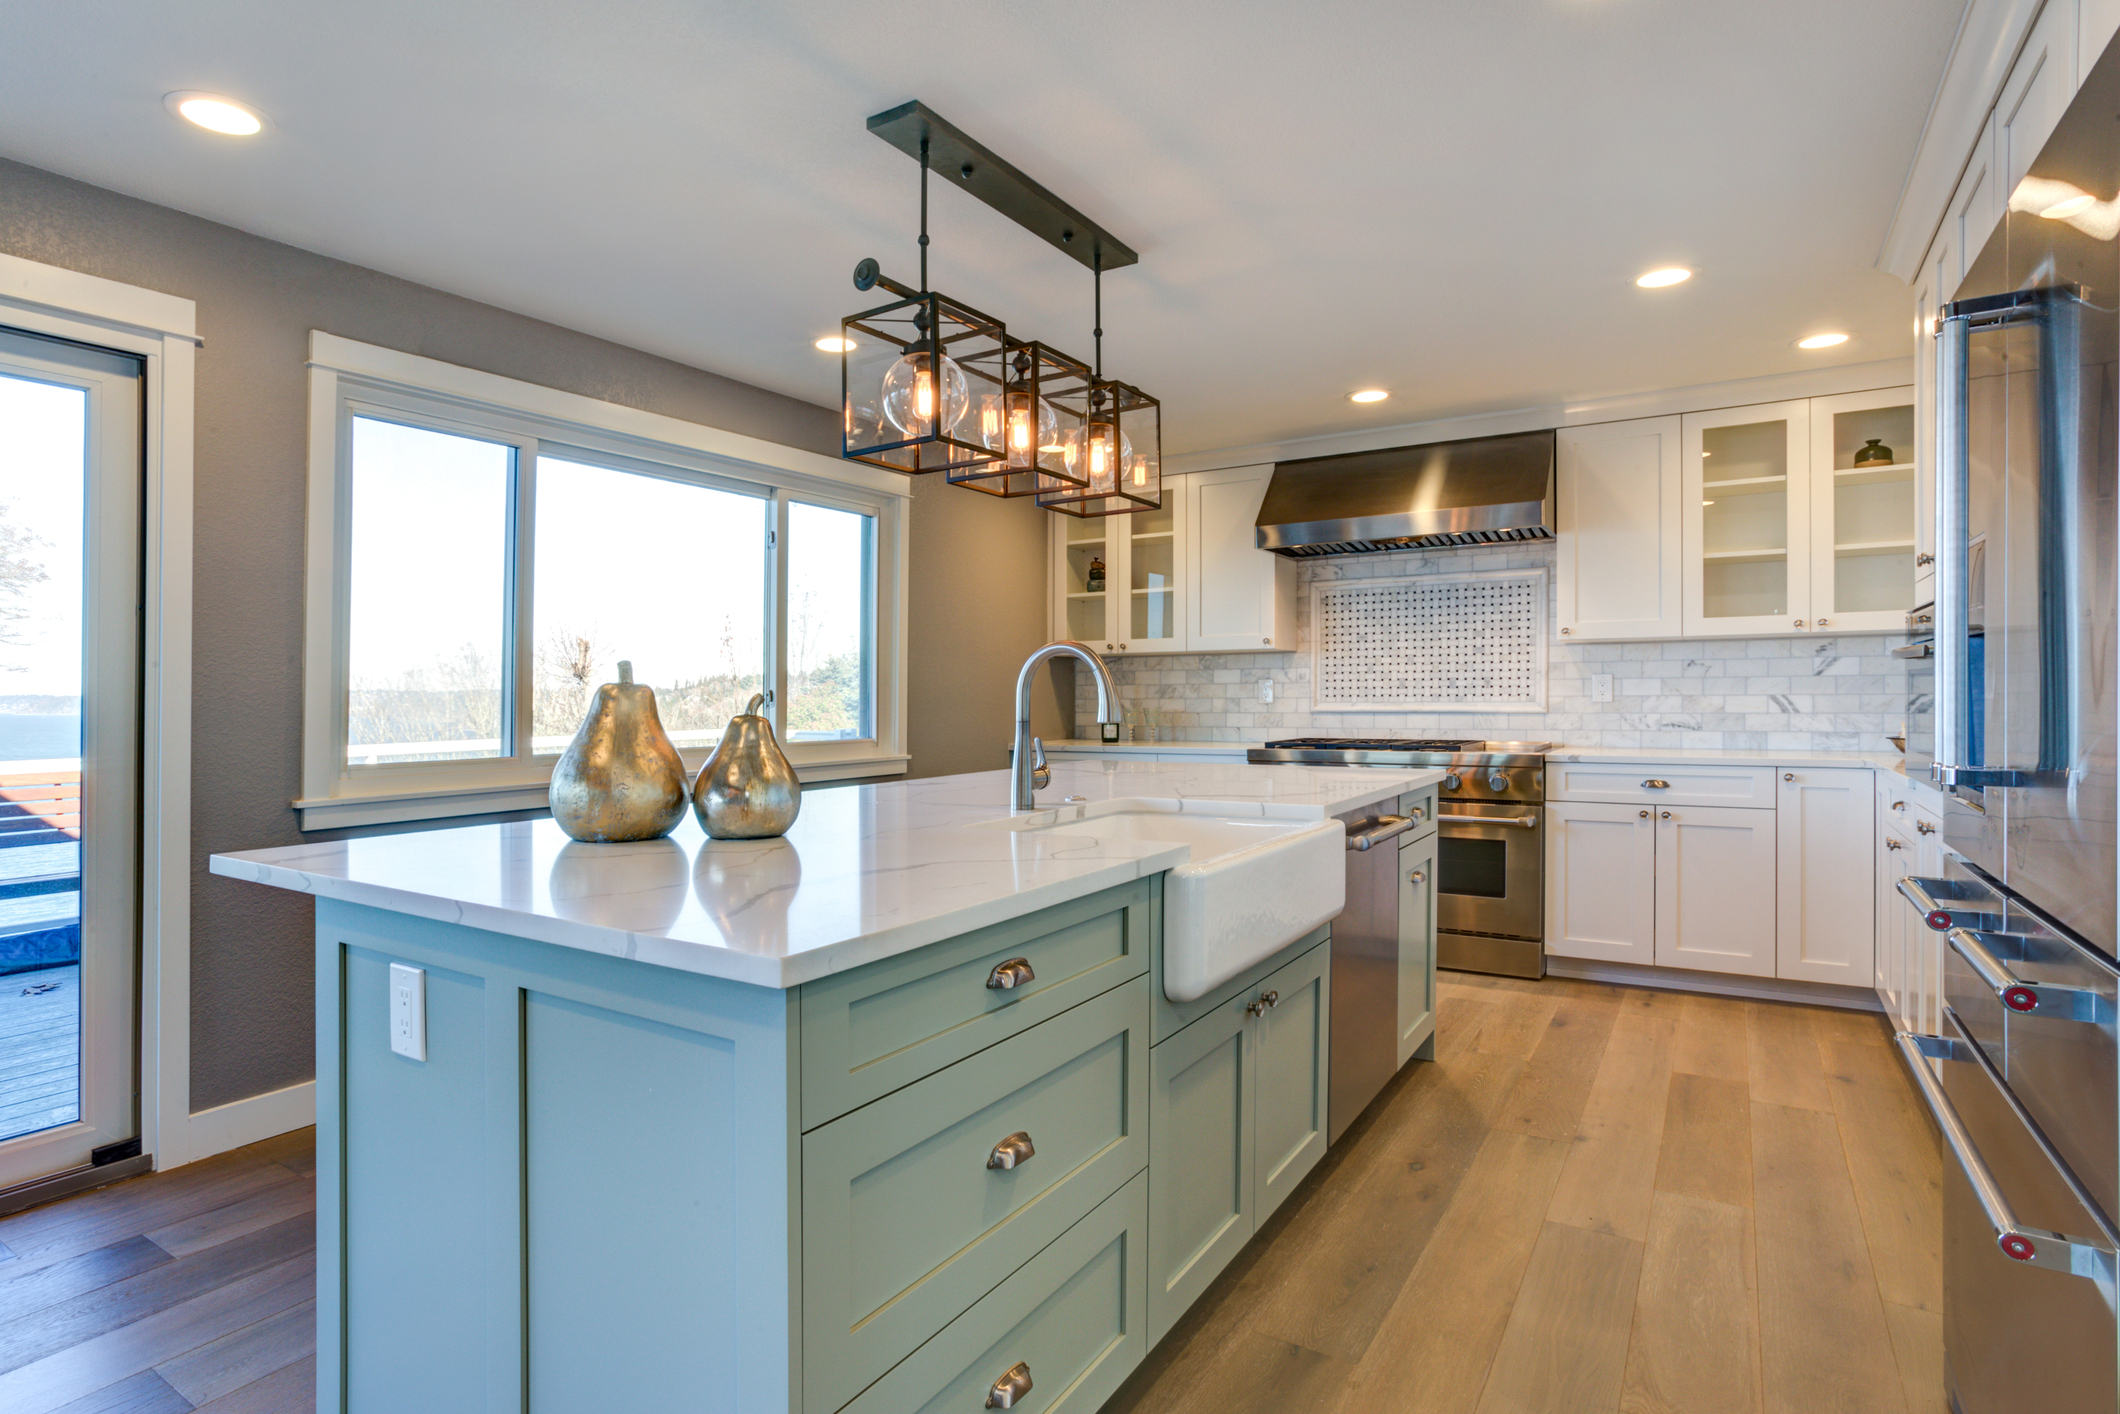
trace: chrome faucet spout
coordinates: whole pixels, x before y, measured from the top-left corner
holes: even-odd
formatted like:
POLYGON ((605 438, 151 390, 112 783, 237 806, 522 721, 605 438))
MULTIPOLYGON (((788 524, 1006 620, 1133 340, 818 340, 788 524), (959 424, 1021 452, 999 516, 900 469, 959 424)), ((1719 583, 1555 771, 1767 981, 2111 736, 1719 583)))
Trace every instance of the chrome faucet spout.
POLYGON ((1012 762, 1012 808, 1034 809, 1036 786, 1045 783, 1036 778, 1042 764, 1042 745, 1031 736, 1030 690, 1038 669, 1046 662, 1057 657, 1072 657, 1088 665, 1096 677, 1098 721, 1106 722, 1118 721, 1119 694, 1105 662, 1090 648, 1079 642, 1063 640, 1049 643, 1031 654, 1020 671, 1016 691, 1016 723, 1012 762))

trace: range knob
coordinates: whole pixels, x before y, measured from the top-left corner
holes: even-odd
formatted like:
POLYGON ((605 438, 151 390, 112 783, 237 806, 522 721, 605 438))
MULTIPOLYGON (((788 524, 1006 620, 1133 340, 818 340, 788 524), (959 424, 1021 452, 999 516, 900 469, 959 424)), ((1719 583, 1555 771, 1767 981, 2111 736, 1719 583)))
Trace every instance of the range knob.
POLYGON ((1505 774, 1497 769, 1490 772, 1487 778, 1487 784, 1490 791, 1498 794, 1506 792, 1509 783, 1505 774))
POLYGON ((1455 772, 1449 772, 1443 779, 1442 784, 1445 789, 1455 791, 1462 789, 1463 782, 1459 774, 1455 772))

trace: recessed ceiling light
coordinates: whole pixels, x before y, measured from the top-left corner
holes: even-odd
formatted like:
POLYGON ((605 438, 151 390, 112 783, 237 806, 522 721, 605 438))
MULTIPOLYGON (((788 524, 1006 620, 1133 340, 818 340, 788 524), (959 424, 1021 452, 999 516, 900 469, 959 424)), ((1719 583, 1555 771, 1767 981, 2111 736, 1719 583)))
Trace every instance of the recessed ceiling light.
POLYGON ((1678 284, 1690 278, 1693 272, 1689 269, 1681 267, 1669 267, 1650 271, 1638 277, 1635 283, 1642 288, 1658 288, 1678 284))
POLYGON ((1813 335, 1797 341, 1797 347, 1808 350, 1820 349, 1839 345, 1846 342, 1850 336, 1845 333, 1833 332, 1813 335))
POLYGON ((198 91, 179 91, 165 95, 165 108, 196 125, 224 135, 247 136, 259 134, 265 125, 262 116, 250 107, 226 96, 198 91))
POLYGON ((850 351, 855 347, 853 341, 839 336, 826 336, 816 339, 814 345, 819 350, 830 353, 840 353, 850 351))
POLYGON ((1373 403, 1385 400, 1389 395, 1388 391, 1381 389, 1365 389, 1349 393, 1350 400, 1357 403, 1373 403))

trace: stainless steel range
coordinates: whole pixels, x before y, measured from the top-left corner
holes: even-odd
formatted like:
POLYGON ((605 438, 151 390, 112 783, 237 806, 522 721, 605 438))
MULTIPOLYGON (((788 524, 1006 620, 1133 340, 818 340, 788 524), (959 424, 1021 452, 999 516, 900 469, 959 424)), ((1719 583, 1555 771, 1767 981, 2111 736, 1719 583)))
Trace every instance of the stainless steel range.
POLYGON ((1302 738, 1270 742, 1247 753, 1253 763, 1440 768, 1447 772, 1439 791, 1438 925, 1437 962, 1443 968, 1535 978, 1544 976, 1543 816, 1545 743, 1369 738, 1302 738))

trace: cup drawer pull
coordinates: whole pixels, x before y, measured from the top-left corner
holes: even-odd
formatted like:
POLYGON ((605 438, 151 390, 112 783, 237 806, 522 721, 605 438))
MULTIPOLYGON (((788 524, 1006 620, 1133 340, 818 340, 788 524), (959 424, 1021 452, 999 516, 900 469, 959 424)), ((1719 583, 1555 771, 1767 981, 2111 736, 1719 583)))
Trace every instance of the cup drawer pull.
POLYGON ((991 1386, 985 1402, 985 1407, 991 1409, 1009 1409, 1015 1407, 1016 1402, 1031 1390, 1033 1386, 1030 1369, 1026 1362, 1019 1361, 1002 1374, 991 1386))
POLYGON ((990 1153, 985 1166, 990 1170, 1012 1170, 1034 1157, 1036 1151, 1030 1135, 1025 1131, 1017 1131, 1005 1137, 996 1144, 990 1153))
POLYGON ((1652 778, 1642 782, 1642 786, 1647 789, 1664 790, 1670 788, 1670 783, 1664 779, 1652 778))
POLYGON ((997 964, 991 971, 985 985, 989 990, 1009 990, 1035 980, 1035 973, 1027 958, 1015 957, 997 964))

